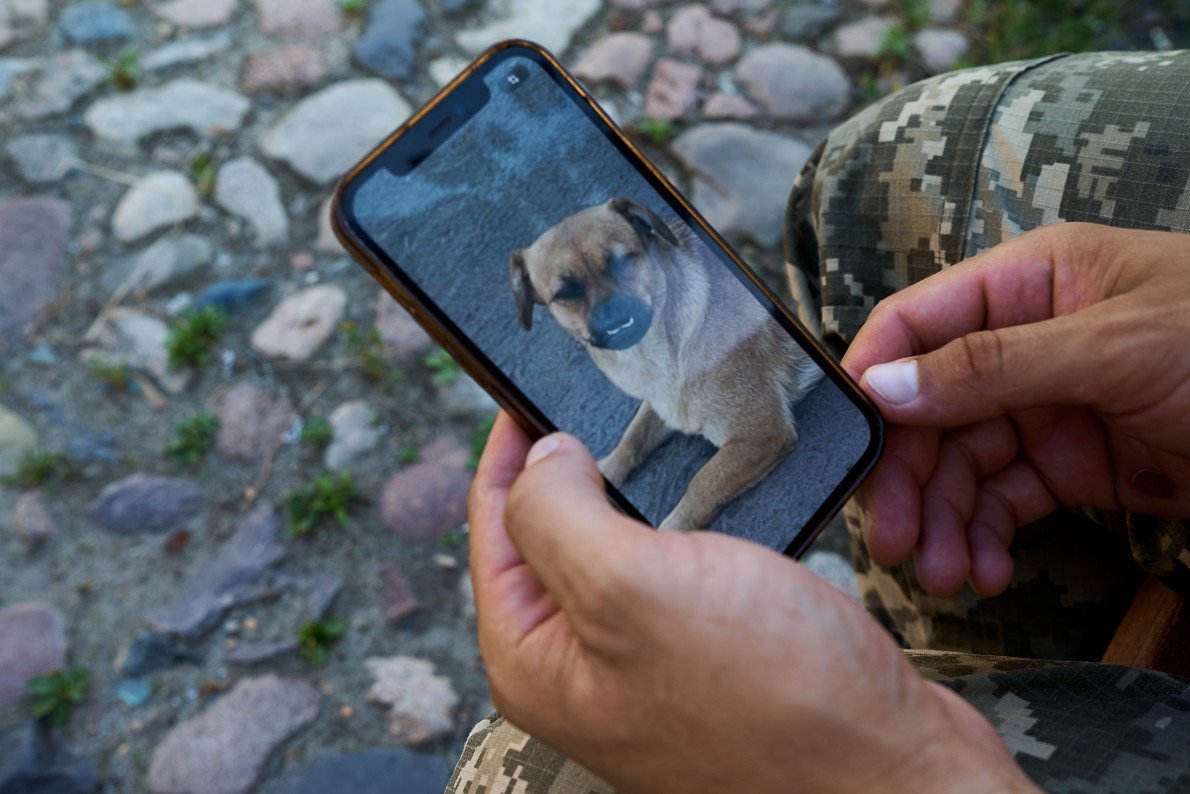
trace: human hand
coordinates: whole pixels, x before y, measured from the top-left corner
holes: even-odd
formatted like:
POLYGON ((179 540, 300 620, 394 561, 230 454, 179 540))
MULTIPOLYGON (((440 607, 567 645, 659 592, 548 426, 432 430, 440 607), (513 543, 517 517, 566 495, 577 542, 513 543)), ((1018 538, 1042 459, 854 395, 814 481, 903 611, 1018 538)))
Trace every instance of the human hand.
POLYGON ((495 704, 510 721, 628 792, 707 791, 917 791, 1033 791, 989 724, 954 693, 919 677, 885 632, 849 599, 794 561, 756 545, 716 533, 659 533, 617 512, 608 502, 594 459, 577 439, 557 433, 533 446, 503 413, 497 420, 477 472, 470 499, 472 573, 477 602, 480 641, 495 704))
POLYGON ((978 594, 995 595, 1007 588, 1013 569, 1008 550, 1015 530, 1062 505, 1122 509, 1158 516, 1190 516, 1190 237, 1182 234, 1127 230, 1073 223, 1040 228, 945 270, 879 303, 843 358, 844 366, 872 398, 889 424, 884 457, 859 491, 869 552, 878 563, 894 564, 914 553, 918 578, 927 593, 951 595, 969 580, 978 594))

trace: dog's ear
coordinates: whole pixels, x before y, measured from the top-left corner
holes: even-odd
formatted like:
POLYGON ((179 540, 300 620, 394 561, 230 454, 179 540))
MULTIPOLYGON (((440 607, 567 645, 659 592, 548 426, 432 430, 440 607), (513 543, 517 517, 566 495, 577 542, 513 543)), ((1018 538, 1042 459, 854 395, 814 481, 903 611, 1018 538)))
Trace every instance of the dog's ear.
POLYGON ((534 304, 541 302, 529 278, 524 256, 523 248, 511 252, 509 272, 511 285, 517 304, 519 322, 524 330, 529 330, 532 325, 534 304))
POLYGON ((643 239, 655 234, 675 246, 679 244, 674 234, 666 223, 648 208, 627 197, 617 197, 610 200, 608 204, 610 209, 625 218, 643 239))

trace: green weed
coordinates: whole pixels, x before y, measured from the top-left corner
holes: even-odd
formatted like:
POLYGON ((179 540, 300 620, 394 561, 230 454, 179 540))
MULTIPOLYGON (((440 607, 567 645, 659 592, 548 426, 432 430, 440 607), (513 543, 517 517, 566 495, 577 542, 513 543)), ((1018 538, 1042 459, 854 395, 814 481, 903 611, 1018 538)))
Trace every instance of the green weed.
POLYGON ((181 463, 191 465, 197 463, 214 447, 219 424, 218 418, 210 413, 199 413, 190 420, 181 422, 176 425, 174 438, 166 445, 166 453, 171 455, 181 463))
POLYGON ((421 452, 417 444, 413 442, 407 442, 398 449, 395 456, 397 463, 403 465, 409 465, 417 462, 420 458, 421 452))
POLYGON ((333 619, 331 620, 316 620, 305 623, 298 629, 297 638, 303 656, 313 664, 324 664, 329 646, 345 635, 347 624, 344 619, 333 619))
POLYGON ((494 415, 481 420, 476 426, 471 439, 471 453, 467 465, 469 469, 474 470, 477 468, 480 458, 485 447, 495 421, 494 415))
POLYGON ((187 366, 198 368, 204 364, 210 352, 219 342, 228 323, 228 317, 222 309, 214 305, 206 307, 200 311, 187 310, 171 328, 166 343, 169 367, 174 370, 187 366))
POLYGON ((33 716, 38 719, 48 721, 51 725, 60 726, 67 722, 74 706, 82 702, 86 696, 89 686, 90 672, 83 667, 73 666, 63 670, 55 670, 47 674, 33 677, 27 684, 28 695, 32 702, 31 709, 33 716))
POLYGON ((105 62, 108 69, 108 81, 119 91, 133 91, 139 83, 140 78, 139 67, 139 53, 135 51, 126 51, 121 53, 114 58, 105 62))
POLYGON ((423 360, 424 365, 433 373, 433 378, 438 385, 448 387, 454 384, 461 373, 461 368, 446 350, 438 349, 426 356, 423 360))
POLYGON ((673 120, 647 117, 639 125, 639 133, 654 144, 660 146, 666 145, 676 138, 680 131, 678 126, 673 120))
POLYGON ((336 0, 336 4, 345 14, 352 15, 359 15, 367 8, 368 0, 336 0))
POLYGON ((0 480, 3 484, 25 490, 34 490, 43 487, 56 478, 65 478, 71 474, 71 467, 67 458, 61 453, 38 450, 27 450, 18 461, 15 473, 0 480))
POLYGON ((365 377, 375 381, 383 381, 388 373, 384 358, 384 346, 379 330, 374 327, 365 334, 355 322, 345 321, 340 326, 346 337, 349 355, 365 377))
POLYGON ((198 190, 203 196, 208 196, 214 193, 217 180, 217 170, 213 159, 210 153, 206 151, 199 151, 191 159, 188 170, 191 178, 195 183, 198 190))
POLYGON ((349 511, 352 505, 366 501, 364 496, 355 486, 349 472, 341 471, 337 477, 327 472, 318 476, 308 485, 291 492, 285 498, 289 530, 292 537, 301 537, 315 529, 324 519, 333 518, 343 527, 350 526, 349 511))
POLYGON ((326 418, 319 415, 313 415, 304 422, 300 436, 301 444, 320 452, 330 445, 334 437, 334 432, 331 424, 326 418))
POLYGON ((110 388, 116 391, 126 391, 130 385, 131 377, 131 370, 128 364, 108 362, 96 359, 89 364, 89 374, 94 378, 100 381, 110 388))

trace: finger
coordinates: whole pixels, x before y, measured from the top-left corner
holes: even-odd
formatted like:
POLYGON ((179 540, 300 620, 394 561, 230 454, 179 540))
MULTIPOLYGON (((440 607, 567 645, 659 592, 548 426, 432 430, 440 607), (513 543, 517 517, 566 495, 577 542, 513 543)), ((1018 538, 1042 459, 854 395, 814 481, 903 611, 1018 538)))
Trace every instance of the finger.
POLYGON ((1020 458, 980 481, 974 509, 967 530, 973 556, 970 584, 977 593, 988 596, 1001 594, 1010 584, 1013 566, 1009 550, 1016 531, 1019 527, 1048 515, 1058 506, 1058 501, 1050 491, 1041 475, 1029 461, 1020 458))
POLYGON ((897 564, 909 556, 917 545, 921 526, 921 490, 933 470, 937 454, 938 432, 928 428, 912 428, 892 425, 887 428, 885 450, 881 460, 859 490, 859 503, 865 513, 865 540, 872 559, 883 565, 897 564))

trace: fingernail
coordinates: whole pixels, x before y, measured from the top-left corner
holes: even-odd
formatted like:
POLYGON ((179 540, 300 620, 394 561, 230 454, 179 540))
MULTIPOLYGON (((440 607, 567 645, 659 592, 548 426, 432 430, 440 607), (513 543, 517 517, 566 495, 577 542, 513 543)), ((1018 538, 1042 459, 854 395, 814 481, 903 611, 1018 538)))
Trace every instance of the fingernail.
POLYGON ((1150 497, 1164 499, 1171 498, 1176 495, 1176 489, 1172 482, 1165 476, 1157 472, 1149 470, 1140 470, 1132 478, 1133 485, 1143 494, 1150 497))
POLYGON ((869 386, 885 401, 893 405, 904 405, 917 397, 919 389, 918 364, 916 360, 889 363, 873 366, 866 371, 866 379, 869 386))
POLYGON ((546 436, 535 443, 528 452, 525 463, 526 467, 530 466, 543 459, 558 449, 561 444, 561 439, 557 434, 546 436))

